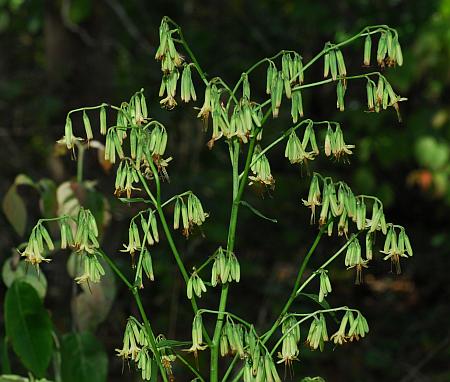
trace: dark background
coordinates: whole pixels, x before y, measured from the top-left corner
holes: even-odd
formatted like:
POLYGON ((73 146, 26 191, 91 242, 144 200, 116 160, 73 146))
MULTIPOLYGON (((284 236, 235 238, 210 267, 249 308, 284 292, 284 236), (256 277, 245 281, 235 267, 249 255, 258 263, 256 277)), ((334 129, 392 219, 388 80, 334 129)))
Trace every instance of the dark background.
MULTIPOLYGON (((378 256, 366 273, 365 284, 355 287, 353 271, 346 271, 342 260, 332 266, 333 292, 329 298, 331 306, 348 305, 362 310, 370 323, 370 335, 362 341, 320 353, 302 349, 293 380, 309 375, 320 375, 329 381, 450 381, 449 277, 450 251, 448 243, 450 204, 448 152, 450 133, 450 1, 363 0, 323 1, 256 1, 74 0, 70 1, 2 0, 0 4, 0 192, 4 195, 18 173, 26 173, 34 179, 51 178, 56 184, 75 179, 76 163, 67 156, 55 156, 54 143, 63 133, 65 114, 71 109, 104 101, 118 104, 143 86, 150 106, 150 115, 165 124, 169 133, 168 153, 174 157, 169 169, 171 183, 163 185, 165 197, 189 188, 200 196, 210 217, 202 230, 187 241, 177 234, 178 244, 189 267, 198 264, 226 240, 231 184, 226 144, 220 143, 210 152, 205 145, 210 135, 204 135, 191 103, 169 112, 161 109, 157 95, 161 78, 160 66, 153 59, 158 42, 158 29, 162 16, 169 15, 183 28, 184 35, 209 77, 218 75, 231 84, 239 79, 240 73, 261 58, 272 55, 282 49, 295 49, 307 60, 320 51, 326 41, 340 41, 368 25, 386 24, 398 30, 404 53, 404 65, 385 73, 399 93, 409 100, 400 105, 404 123, 399 123, 392 109, 380 114, 365 113, 365 87, 359 83, 350 84, 344 113, 335 112, 335 87, 324 86, 304 93, 306 117, 341 121, 346 139, 357 146, 349 164, 319 158, 307 168, 289 166, 283 156, 283 147, 272 151, 269 157, 277 186, 272 192, 250 187, 244 198, 266 215, 278 219, 278 225, 259 219, 243 208, 240 213, 236 251, 241 263, 243 281, 231 287, 229 309, 265 329, 278 312, 292 285, 299 264, 317 229, 308 225, 308 212, 300 200, 307 195, 308 173, 315 170, 349 182, 355 192, 378 195, 385 203, 388 219, 405 226, 415 249, 414 257, 404 262, 402 276, 390 274, 390 265, 378 256)), ((144 302, 157 331, 178 339, 189 339, 191 314, 174 260, 163 242, 155 251, 156 282, 143 289, 144 302)), ((113 200, 114 172, 102 169, 93 150, 86 156, 85 179, 98 180, 97 190, 108 198, 111 220, 104 230, 103 247, 127 270, 130 259, 118 251, 126 237, 127 224, 134 211, 113 200)), ((79 312, 71 312, 69 298, 77 293, 66 271, 67 254, 62 253, 43 269, 50 284, 45 302, 59 333, 80 328, 79 312)), ((92 328, 105 345, 110 359, 109 381, 131 380, 132 375, 113 354, 120 345, 126 317, 137 312, 127 290, 118 285, 116 297, 105 320, 92 328)), ((12 249, 23 241, 0 213, 0 265, 11 255, 12 249)), ((26 201, 28 213, 27 234, 40 214, 38 193, 24 187, 19 190, 26 201)), ((362 72, 362 41, 343 50, 350 73, 362 72)), ((311 263, 316 266, 341 245, 340 239, 324 239, 311 263)), ((288 110, 283 116, 267 125, 265 140, 290 126, 288 110)), ((266 72, 260 71, 250 79, 255 93, 263 96, 266 72)), ((307 74, 307 82, 321 79, 321 62, 307 74)), ((315 308, 309 301, 300 300, 293 308, 298 311, 315 308)), ((217 290, 202 303, 217 306, 217 290)), ((188 380, 179 369, 179 381, 188 380)), ((307 291, 317 293, 315 283, 307 291)))

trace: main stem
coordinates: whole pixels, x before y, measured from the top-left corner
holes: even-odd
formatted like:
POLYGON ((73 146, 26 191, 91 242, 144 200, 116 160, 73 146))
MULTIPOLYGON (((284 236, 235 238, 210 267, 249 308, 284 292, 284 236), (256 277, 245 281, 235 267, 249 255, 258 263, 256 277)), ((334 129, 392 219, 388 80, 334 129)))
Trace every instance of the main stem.
MULTIPOLYGON (((227 252, 233 252, 235 244, 237 223, 239 207, 243 193, 254 150, 256 138, 256 133, 250 142, 245 165, 241 182, 239 182, 239 152, 240 148, 239 143, 236 139, 230 145, 230 156, 232 164, 233 197, 228 234, 227 247, 227 252)), ((211 347, 210 378, 210 382, 218 382, 218 368, 219 348, 220 334, 223 326, 224 312, 226 308, 229 287, 229 283, 224 283, 222 286, 217 319, 212 342, 211 347)))

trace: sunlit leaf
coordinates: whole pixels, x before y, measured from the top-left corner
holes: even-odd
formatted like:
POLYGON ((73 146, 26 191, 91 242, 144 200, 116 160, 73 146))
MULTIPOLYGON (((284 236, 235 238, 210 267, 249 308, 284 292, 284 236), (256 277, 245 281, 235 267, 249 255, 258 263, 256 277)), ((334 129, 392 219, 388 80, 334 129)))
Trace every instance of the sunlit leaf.
POLYGON ((9 258, 4 262, 2 270, 2 278, 4 283, 6 287, 10 287, 16 280, 20 280, 29 284, 35 289, 41 299, 45 298, 47 287, 47 280, 41 268, 39 275, 35 268, 28 263, 21 261, 15 266, 14 263, 13 258, 9 258))
POLYGON ((16 185, 12 185, 4 196, 3 201, 2 207, 5 214, 8 220, 15 230, 20 236, 24 235, 26 226, 27 214, 25 203, 21 197, 17 192, 16 185))

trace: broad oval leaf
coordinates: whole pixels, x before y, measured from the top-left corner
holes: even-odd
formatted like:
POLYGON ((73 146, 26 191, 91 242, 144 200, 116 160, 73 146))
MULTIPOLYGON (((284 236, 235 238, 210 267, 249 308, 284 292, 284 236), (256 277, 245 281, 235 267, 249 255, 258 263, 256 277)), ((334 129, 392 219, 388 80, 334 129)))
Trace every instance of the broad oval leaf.
POLYGON ((52 329, 52 324, 49 315, 44 306, 35 289, 28 283, 18 280, 13 283, 6 293, 4 308, 5 312, 5 320, 6 334, 10 338, 13 349, 25 367, 38 377, 43 377, 51 360, 53 350, 52 329))
POLYGON ((61 370, 63 382, 103 382, 107 380, 108 359, 101 343, 88 331, 83 333, 73 333, 64 335, 61 346, 61 370))
MULTIPOLYGON (((100 261, 105 271, 105 275, 102 278, 99 283, 81 283, 82 292, 73 297, 71 304, 73 317, 77 328, 81 331, 95 331, 98 325, 107 318, 115 298, 116 294, 116 284, 114 274, 109 265, 102 260, 100 261)), ((76 253, 72 253, 67 262, 67 270, 71 278, 79 277, 83 271, 80 261, 80 255, 76 253)))
POLYGON ((42 270, 38 273, 35 267, 32 266, 28 263, 21 261, 16 265, 13 264, 14 262, 12 257, 5 261, 2 270, 2 278, 4 283, 8 288, 12 285, 14 281, 19 280, 29 283, 36 291, 41 299, 45 298, 47 287, 47 281, 45 276, 42 270))
POLYGON ((20 236, 23 236, 26 228, 27 213, 25 204, 21 196, 17 192, 16 185, 12 185, 4 196, 2 206, 5 214, 8 220, 15 230, 20 236))

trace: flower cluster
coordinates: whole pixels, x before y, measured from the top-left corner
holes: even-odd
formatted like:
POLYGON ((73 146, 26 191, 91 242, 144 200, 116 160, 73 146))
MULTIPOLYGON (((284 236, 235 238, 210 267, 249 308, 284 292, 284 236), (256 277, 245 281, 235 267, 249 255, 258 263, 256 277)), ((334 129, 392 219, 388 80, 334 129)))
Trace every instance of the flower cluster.
POLYGON ((220 246, 214 256, 214 262, 212 268, 211 280, 211 284, 214 288, 218 283, 224 284, 231 281, 240 282, 240 266, 237 258, 234 253, 230 252, 225 252, 220 246))
POLYGON ((240 358, 244 359, 245 355, 244 346, 244 329, 242 325, 234 323, 232 319, 227 316, 227 320, 223 326, 221 334, 220 347, 222 356, 230 354, 239 354, 240 358))
POLYGON ((318 301, 321 302, 323 301, 325 297, 327 297, 328 293, 331 293, 332 289, 329 277, 328 276, 328 271, 325 269, 321 268, 318 270, 319 276, 319 295, 318 301))
POLYGON ((324 343, 328 341, 328 336, 326 322, 324 315, 321 312, 318 318, 315 316, 311 323, 306 342, 310 347, 313 351, 319 347, 322 352, 324 347, 324 343))
POLYGON ((105 272, 103 267, 99 261, 97 255, 93 254, 86 253, 81 259, 83 263, 83 273, 79 276, 74 279, 78 284, 87 283, 91 282, 96 283, 100 282, 101 277, 105 275, 105 272))
POLYGON ((178 68, 183 64, 183 59, 176 49, 173 37, 172 35, 177 31, 176 29, 172 30, 170 28, 167 19, 163 17, 159 30, 160 44, 155 55, 155 59, 161 62, 161 69, 163 73, 163 76, 159 94, 162 98, 166 92, 166 97, 160 101, 160 104, 169 109, 171 109, 177 105, 175 98, 177 83, 179 76, 178 68))
POLYGON ((395 269, 397 274, 401 274, 400 257, 404 257, 406 258, 413 255, 412 246, 411 246, 409 238, 406 233, 404 228, 392 225, 389 229, 386 236, 383 250, 381 252, 385 254, 384 260, 390 259, 392 265, 395 269), (397 235, 396 229, 399 229, 399 233, 397 235))
POLYGON ((197 356, 198 351, 206 350, 207 346, 203 344, 203 336, 202 331, 203 329, 202 318, 201 314, 196 314, 193 321, 192 328, 192 346, 186 351, 193 352, 196 358, 197 356))
MULTIPOLYGON (((138 264, 136 271, 136 284, 140 289, 144 289, 143 280, 143 271, 146 276, 150 281, 154 281, 153 263, 151 255, 147 248, 143 246, 140 253, 140 265, 138 264)), ((133 265, 134 267, 134 260, 133 265)))
POLYGON ((246 362, 244 366, 244 373, 243 378, 244 382, 263 381, 281 382, 282 381, 279 375, 274 362, 271 356, 266 353, 265 355, 261 355, 258 359, 252 359, 252 364, 246 362))
POLYGON ((193 64, 185 64, 183 69, 181 81, 181 98, 185 103, 189 102, 192 98, 193 102, 197 100, 197 98, 194 85, 193 86, 191 71, 191 65, 193 64))
POLYGON ((54 245, 50 236, 46 228, 42 223, 38 223, 33 229, 30 235, 27 245, 21 255, 24 256, 26 261, 37 267, 39 267, 40 262, 49 262, 52 260, 43 257, 44 249, 44 242, 50 252, 54 250, 54 245))
POLYGON ((70 246, 74 246, 74 240, 72 228, 70 224, 69 219, 68 217, 64 217, 59 220, 60 229, 61 241, 61 249, 65 249, 70 246))
POLYGON ((323 74, 325 79, 331 74, 331 78, 335 81, 340 77, 345 77, 347 73, 344 59, 341 50, 330 42, 325 45, 326 52, 324 56, 324 69, 323 74))
POLYGON ((241 324, 237 324, 227 315, 226 321, 222 328, 220 336, 220 355, 224 356, 237 354, 245 362, 243 372, 243 379, 245 382, 262 381, 272 381, 281 382, 274 362, 271 355, 268 353, 266 348, 262 346, 259 338, 256 334, 252 325, 248 330, 241 324))
POLYGON ((367 268, 367 264, 369 260, 364 260, 361 255, 361 247, 359 241, 353 238, 347 248, 345 259, 345 266, 349 269, 356 268, 356 279, 355 284, 362 284, 362 272, 363 268, 367 268))
POLYGON ((116 173, 115 186, 115 190, 114 195, 119 196, 125 193, 128 199, 130 198, 133 190, 141 190, 132 185, 139 182, 139 178, 138 173, 133 163, 127 160, 122 160, 119 165, 116 173))
POLYGON ((201 298, 201 296, 202 292, 206 292, 206 287, 203 281, 200 277, 196 271, 194 271, 191 275, 188 281, 187 286, 187 298, 192 299, 194 292, 197 297, 201 298))
POLYGON ((202 205, 199 199, 191 192, 189 192, 186 202, 180 195, 176 199, 174 210, 174 220, 173 227, 176 231, 180 226, 180 219, 182 225, 183 231, 183 235, 187 237, 189 236, 191 230, 194 225, 201 226, 205 220, 208 216, 208 214, 204 212, 202 205))
POLYGON ((266 186, 273 186, 275 182, 271 172, 270 164, 265 154, 261 153, 261 149, 258 144, 255 148, 250 169, 254 175, 249 175, 250 185, 254 183, 259 183, 266 186))
MULTIPOLYGON (((382 68, 385 64, 388 66, 394 66, 397 64, 402 67, 403 61, 403 56, 401 47, 399 42, 398 35, 397 31, 389 29, 387 29, 382 32, 378 42, 377 53, 377 62, 382 68)), ((370 61, 371 41, 369 34, 365 39, 364 60, 364 65, 370 65, 370 61)))
POLYGON ((329 124, 326 132, 324 149, 326 156, 333 155, 336 159, 340 159, 342 157, 346 155, 351 155, 352 153, 351 149, 355 147, 354 145, 349 145, 345 143, 342 130, 339 124, 337 124, 334 132, 329 124))
POLYGON ((289 316, 283 321, 282 326, 282 333, 283 337, 282 346, 282 351, 277 354, 280 359, 279 363, 284 363, 289 367, 293 361, 298 360, 299 351, 298 346, 299 341, 300 343, 300 327, 296 320, 293 316, 289 316))
POLYGON ((144 211, 133 217, 130 223, 128 234, 128 244, 126 245, 124 244, 125 249, 121 250, 121 252, 129 252, 132 256, 144 246, 146 241, 150 246, 159 242, 159 234, 157 225, 157 221, 155 211, 151 210, 149 211, 144 211), (143 239, 141 240, 140 232, 138 226, 137 219, 139 218, 142 231, 143 231, 143 239), (148 212, 148 218, 145 217, 145 212, 148 212))
POLYGON ((369 331, 368 323, 364 316, 359 312, 357 312, 356 318, 351 310, 347 310, 341 321, 339 328, 331 337, 331 341, 337 344, 341 345, 348 341, 358 340, 366 335, 369 331))
POLYGON ((310 121, 305 129, 303 139, 301 142, 294 129, 293 128, 289 136, 285 150, 285 157, 289 160, 291 164, 300 163, 304 163, 308 160, 313 160, 319 153, 312 121, 310 121), (308 144, 310 144, 311 148, 310 150, 307 150, 308 144))
POLYGON ((130 360, 134 362, 137 368, 141 370, 141 376, 143 380, 147 381, 151 380, 152 370, 153 365, 152 354, 149 348, 147 337, 144 331, 143 325, 137 322, 137 321, 134 317, 130 317, 127 322, 125 329, 123 340, 123 345, 121 349, 116 349, 117 355, 125 361, 130 360))
MULTIPOLYGON (((233 137, 238 137, 243 143, 247 143, 249 139, 261 125, 262 115, 261 106, 249 100, 250 95, 249 91, 245 92, 242 98, 234 106, 229 114, 227 108, 222 104, 220 99, 223 89, 218 87, 213 81, 206 86, 204 98, 204 102, 198 114, 198 118, 202 118, 206 123, 211 115, 212 117, 212 135, 211 139, 208 143, 209 148, 212 148, 215 142, 224 136, 229 140, 233 137)), ((244 80, 244 85, 249 82, 244 80)))
POLYGON ((73 245, 76 250, 80 252, 86 252, 90 254, 94 254, 99 247, 99 243, 97 239, 98 235, 98 230, 95 218, 94 217, 90 210, 85 209, 81 207, 79 210, 76 222, 77 229, 74 237, 74 241, 73 245))
MULTIPOLYGON (((290 52, 282 55, 282 67, 279 72, 274 62, 270 60, 267 70, 266 83, 266 93, 271 95, 272 114, 274 118, 278 117, 283 95, 283 91, 288 99, 292 99, 292 86, 297 81, 300 85, 303 81, 303 65, 301 56, 297 53, 293 53, 293 57, 290 52)), ((300 91, 297 89, 295 97, 295 104, 292 105, 292 114, 293 120, 297 119, 298 115, 303 116, 303 110, 300 91)))
POLYGON ((400 120, 398 102, 406 100, 395 93, 392 87, 385 77, 381 75, 378 75, 378 80, 376 84, 371 78, 367 79, 366 87, 367 99, 367 106, 369 111, 375 112, 379 112, 386 109, 391 106, 396 110, 400 120))

